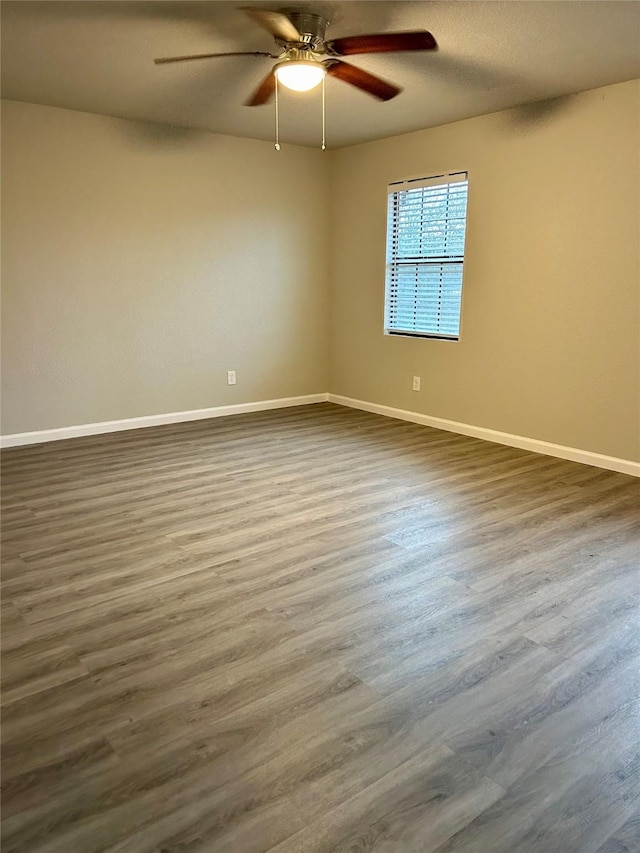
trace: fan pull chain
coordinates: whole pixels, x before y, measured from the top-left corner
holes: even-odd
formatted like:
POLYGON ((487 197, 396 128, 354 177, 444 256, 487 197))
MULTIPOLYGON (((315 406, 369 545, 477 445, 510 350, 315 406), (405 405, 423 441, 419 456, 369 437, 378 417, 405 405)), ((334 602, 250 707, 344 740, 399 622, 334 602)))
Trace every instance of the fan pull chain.
POLYGON ((322 87, 322 143, 321 147, 322 151, 326 151, 326 112, 325 89, 325 77, 323 76, 321 85, 322 87))
MULTIPOLYGON (((277 152, 281 150, 279 139, 279 88, 277 75, 274 75, 275 107, 275 138, 274 147, 277 152)), ((325 80, 323 76, 321 84, 322 132, 322 139, 321 150, 326 151, 326 107, 325 80)))
POLYGON ((275 79, 275 142, 274 147, 276 151, 280 151, 279 134, 279 109, 278 86, 278 80, 277 75, 274 75, 275 79))

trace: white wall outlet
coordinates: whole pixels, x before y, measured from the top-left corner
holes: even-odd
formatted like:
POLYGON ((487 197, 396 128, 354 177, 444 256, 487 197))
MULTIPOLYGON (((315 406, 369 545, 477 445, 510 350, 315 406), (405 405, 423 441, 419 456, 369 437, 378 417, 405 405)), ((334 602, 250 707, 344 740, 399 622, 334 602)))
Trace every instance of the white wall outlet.
POLYGON ((413 376, 413 380, 412 387, 413 391, 420 391, 421 385, 421 377, 419 376, 413 376))
POLYGON ((230 385, 235 385, 236 383, 236 371, 234 370, 231 370, 227 371, 227 384, 230 385))

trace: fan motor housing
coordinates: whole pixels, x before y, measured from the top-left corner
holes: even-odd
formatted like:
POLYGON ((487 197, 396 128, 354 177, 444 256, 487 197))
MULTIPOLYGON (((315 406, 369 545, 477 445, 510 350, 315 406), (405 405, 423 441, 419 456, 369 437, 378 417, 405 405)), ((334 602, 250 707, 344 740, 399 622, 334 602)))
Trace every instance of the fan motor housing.
MULTIPOLYGON (((307 45, 310 50, 317 50, 324 42, 326 30, 329 24, 328 20, 320 15, 309 11, 302 11, 299 9, 286 8, 280 10, 282 14, 286 15, 301 35, 301 45, 307 45)), ((280 42, 282 45, 287 43, 280 42)))

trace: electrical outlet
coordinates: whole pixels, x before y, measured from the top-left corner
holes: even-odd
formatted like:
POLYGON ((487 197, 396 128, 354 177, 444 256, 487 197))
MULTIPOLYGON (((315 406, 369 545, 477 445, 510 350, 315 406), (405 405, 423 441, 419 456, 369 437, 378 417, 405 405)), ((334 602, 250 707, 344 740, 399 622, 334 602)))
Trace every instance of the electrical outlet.
POLYGON ((413 376, 413 382, 412 387, 413 391, 420 391, 421 385, 421 377, 419 376, 413 376))
POLYGON ((227 373, 227 384, 230 385, 235 385, 236 383, 236 371, 234 370, 229 370, 227 373))

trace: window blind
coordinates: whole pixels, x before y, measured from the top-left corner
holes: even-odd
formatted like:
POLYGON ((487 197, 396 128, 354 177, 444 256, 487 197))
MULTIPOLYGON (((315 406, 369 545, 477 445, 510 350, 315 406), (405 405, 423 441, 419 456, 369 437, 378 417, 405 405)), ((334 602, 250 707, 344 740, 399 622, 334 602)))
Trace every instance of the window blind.
POLYGON ((454 339, 459 337, 467 205, 468 177, 466 171, 390 184, 388 200, 385 331, 392 334, 405 334, 454 339))

